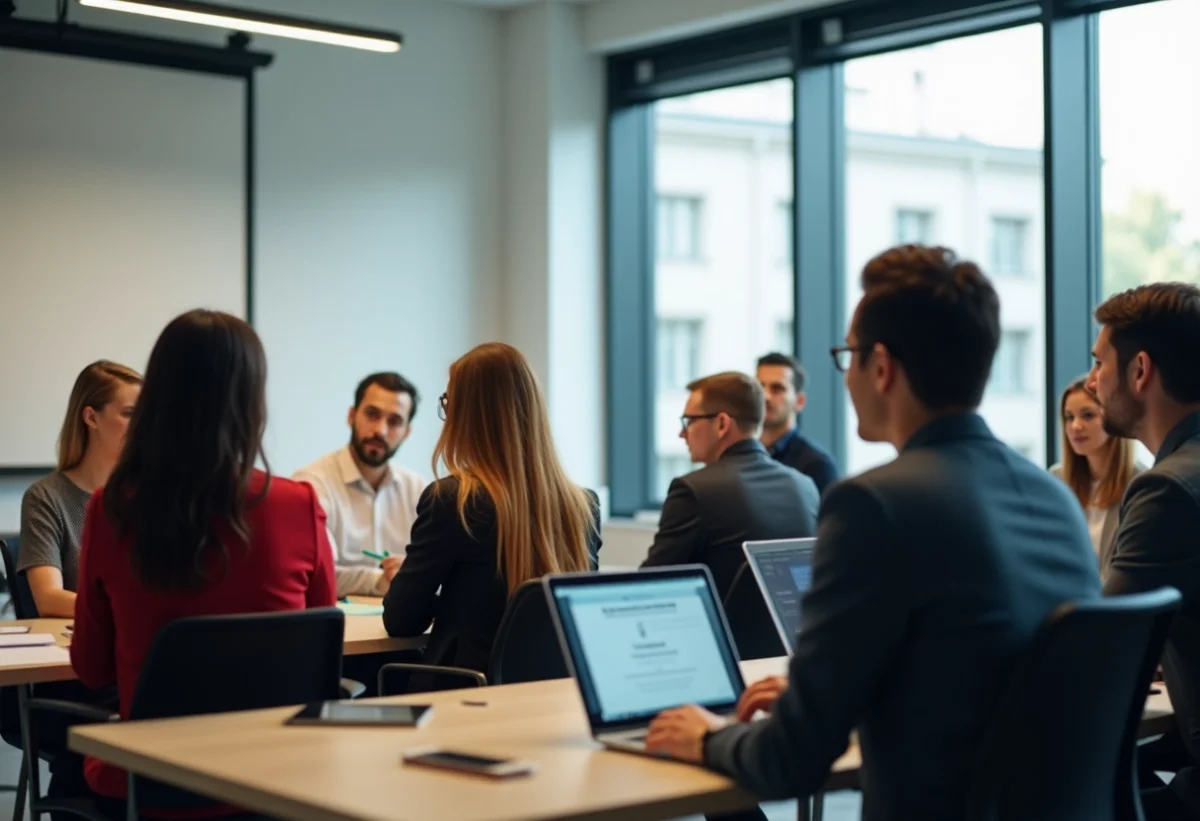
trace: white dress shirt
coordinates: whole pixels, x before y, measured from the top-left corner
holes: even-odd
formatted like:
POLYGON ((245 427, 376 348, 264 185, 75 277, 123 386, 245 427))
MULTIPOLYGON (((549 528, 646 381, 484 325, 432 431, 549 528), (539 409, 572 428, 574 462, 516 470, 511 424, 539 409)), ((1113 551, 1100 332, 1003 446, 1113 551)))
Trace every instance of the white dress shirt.
POLYGON ((388 585, 376 559, 364 555, 364 551, 401 556, 407 550, 419 498, 429 482, 421 476, 407 468, 389 466, 377 491, 364 479, 347 446, 323 457, 295 474, 294 479, 311 484, 326 514, 329 538, 335 553, 337 595, 383 595, 388 585))

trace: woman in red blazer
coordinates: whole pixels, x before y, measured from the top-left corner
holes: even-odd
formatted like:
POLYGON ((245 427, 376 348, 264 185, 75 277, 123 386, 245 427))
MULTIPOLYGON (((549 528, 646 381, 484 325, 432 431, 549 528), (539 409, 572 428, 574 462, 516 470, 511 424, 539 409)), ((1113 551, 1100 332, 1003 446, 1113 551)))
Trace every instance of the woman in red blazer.
MULTIPOLYGON (((266 360, 261 342, 249 324, 228 314, 195 310, 169 323, 154 347, 120 459, 105 488, 92 497, 85 520, 71 660, 82 683, 93 688, 116 683, 122 716, 127 716, 143 663, 158 630, 173 619, 191 616, 291 610, 335 605, 333 553, 326 536, 325 517, 310 487, 256 470, 266 420, 265 397, 266 360)), ((124 798, 127 780, 121 770, 89 759, 83 769, 87 785, 102 797, 124 798)), ((57 795, 81 791, 79 758, 55 764, 50 793, 57 795)))

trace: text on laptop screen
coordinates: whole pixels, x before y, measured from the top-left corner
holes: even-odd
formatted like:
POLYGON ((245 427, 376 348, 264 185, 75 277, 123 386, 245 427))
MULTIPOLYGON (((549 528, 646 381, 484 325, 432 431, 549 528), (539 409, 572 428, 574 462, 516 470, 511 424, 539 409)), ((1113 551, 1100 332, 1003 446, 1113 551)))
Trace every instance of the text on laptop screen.
POLYGON ((705 577, 649 578, 620 584, 575 585, 557 588, 558 606, 589 712, 605 723, 626 721, 657 714, 660 710, 685 704, 726 705, 737 701, 739 688, 731 667, 737 663, 724 649, 726 635, 705 577))
POLYGON ((769 598, 774 613, 781 623, 789 647, 793 646, 802 622, 801 600, 812 584, 811 550, 806 547, 782 547, 776 548, 761 548, 754 551, 753 557, 766 594, 769 598))

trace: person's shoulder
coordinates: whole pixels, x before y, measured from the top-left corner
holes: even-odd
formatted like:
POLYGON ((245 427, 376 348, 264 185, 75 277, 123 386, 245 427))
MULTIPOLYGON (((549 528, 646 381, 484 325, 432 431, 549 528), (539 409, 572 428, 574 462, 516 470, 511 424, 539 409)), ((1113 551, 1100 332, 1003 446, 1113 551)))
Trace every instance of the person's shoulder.
MULTIPOLYGON (((1056 463, 1051 465, 1048 471, 1051 475, 1057 478, 1062 478, 1063 472, 1063 467, 1062 463, 1056 463)), ((1135 472, 1137 472, 1136 467, 1135 468, 1135 472)))
POLYGON ((78 489, 62 471, 55 470, 32 483, 26 490, 23 498, 33 502, 44 504, 53 504, 63 501, 73 490, 76 495, 85 492, 78 489))
POLYGON ((1186 453, 1181 449, 1159 461, 1155 465, 1135 474, 1127 490, 1125 499, 1127 503, 1134 503, 1157 490, 1165 488, 1173 488, 1189 497, 1194 505, 1200 506, 1200 449, 1195 453, 1186 453))
POLYGON ((269 475, 257 469, 252 474, 248 492, 249 499, 261 498, 260 505, 270 510, 281 510, 294 511, 305 508, 311 508, 314 503, 315 491, 307 482, 273 475, 269 475))
POLYGON ((340 475, 338 464, 338 457, 345 448, 340 448, 325 454, 312 462, 296 471, 292 478, 297 481, 305 482, 314 479, 320 480, 335 479, 340 475))

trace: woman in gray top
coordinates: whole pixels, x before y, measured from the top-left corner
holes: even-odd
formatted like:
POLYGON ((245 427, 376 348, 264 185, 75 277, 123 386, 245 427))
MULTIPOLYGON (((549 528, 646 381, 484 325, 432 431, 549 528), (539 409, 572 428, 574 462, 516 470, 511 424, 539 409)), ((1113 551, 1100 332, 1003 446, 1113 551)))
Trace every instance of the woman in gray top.
POLYGON ((87 504, 93 491, 104 485, 117 461, 129 420, 142 383, 141 375, 125 366, 102 360, 88 366, 76 377, 58 443, 57 470, 29 487, 22 500, 17 571, 27 576, 40 617, 73 617, 82 532, 87 504))
POLYGON ((1052 466, 1051 471, 1068 485, 1083 507, 1094 548, 1097 554, 1102 579, 1107 577, 1117 530, 1120 502, 1132 478, 1143 469, 1134 460, 1132 440, 1111 436, 1104 430, 1102 410, 1096 400, 1085 388, 1085 379, 1079 379, 1069 385, 1062 395, 1060 405, 1063 463, 1052 466))

